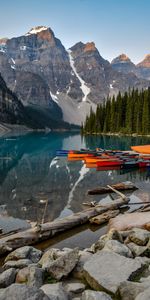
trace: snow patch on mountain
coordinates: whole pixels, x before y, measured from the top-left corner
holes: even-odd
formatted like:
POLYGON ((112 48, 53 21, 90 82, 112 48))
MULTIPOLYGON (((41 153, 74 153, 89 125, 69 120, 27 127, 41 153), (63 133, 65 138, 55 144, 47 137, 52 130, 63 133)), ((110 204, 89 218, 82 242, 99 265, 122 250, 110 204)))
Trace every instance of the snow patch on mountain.
POLYGON ((30 30, 26 35, 26 36, 39 33, 40 32, 48 29, 48 27, 44 26, 37 26, 39 27, 35 27, 30 30))
POLYGON ((81 89, 83 93, 84 97, 83 95, 82 101, 85 102, 87 98, 87 97, 91 91, 90 89, 85 82, 80 76, 77 71, 75 67, 73 58, 71 54, 72 51, 70 50, 68 50, 68 53, 71 67, 73 71, 79 80, 81 84, 81 89))
POLYGON ((50 95, 53 101, 57 103, 58 105, 58 97, 56 95, 52 94, 51 90, 50 93, 50 95))

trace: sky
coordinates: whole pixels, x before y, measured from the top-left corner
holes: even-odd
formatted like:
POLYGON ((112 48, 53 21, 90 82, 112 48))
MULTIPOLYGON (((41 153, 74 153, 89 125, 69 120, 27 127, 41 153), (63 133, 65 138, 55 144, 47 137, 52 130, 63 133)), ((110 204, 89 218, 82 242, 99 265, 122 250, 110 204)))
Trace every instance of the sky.
POLYGON ((150 37, 149 33, 150 25, 150 19, 149 15, 150 11, 150 0, 6 0, 4 1, 0 0, 0 37, 7 37, 9 38, 22 35, 29 31, 33 27, 40 25, 44 25, 50 27, 54 32, 56 37, 60 39, 63 45, 68 48, 80 41, 85 42, 83 43, 94 41, 98 50, 102 56, 110 61, 115 57, 123 53, 130 57, 133 62, 137 63, 142 60, 146 54, 150 53, 150 37))

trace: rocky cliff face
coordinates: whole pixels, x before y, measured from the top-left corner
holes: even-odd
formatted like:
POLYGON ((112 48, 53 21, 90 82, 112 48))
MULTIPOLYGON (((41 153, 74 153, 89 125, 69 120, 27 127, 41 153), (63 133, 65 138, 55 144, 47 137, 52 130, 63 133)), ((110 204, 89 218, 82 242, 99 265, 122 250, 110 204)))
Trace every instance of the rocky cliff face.
POLYGON ((121 69, 120 64, 124 65, 128 64, 127 71, 131 65, 134 70, 134 64, 131 63, 129 59, 122 56, 120 59, 126 61, 124 64, 116 61, 111 64, 101 57, 94 43, 85 43, 79 42, 67 51, 59 39, 56 38, 52 30, 44 26, 39 26, 31 29, 26 35, 10 39, 6 39, 0 40, 0 71, 8 86, 11 90, 15 92, 27 110, 30 108, 34 116, 41 118, 41 110, 43 116, 43 110, 47 120, 50 114, 58 122, 63 120, 70 123, 79 124, 84 120, 85 116, 89 111, 91 106, 95 109, 97 104, 102 101, 109 95, 116 94, 119 90, 123 92, 130 87, 146 88, 149 84, 149 82, 137 78, 137 76, 121 69))
POLYGON ((139 63, 136 65, 124 54, 122 54, 112 60, 111 64, 114 70, 127 74, 131 73, 131 72, 137 77, 140 79, 150 80, 150 54, 146 55, 143 61, 139 63))
POLYGON ((0 123, 2 122, 6 123, 15 124, 24 124, 25 116, 24 112, 24 108, 20 101, 18 99, 7 87, 3 79, 0 74, 0 123))
POLYGON ((112 60, 111 64, 114 70, 115 69, 117 71, 122 72, 127 74, 131 72, 135 73, 136 71, 136 67, 135 65, 126 54, 122 54, 120 55, 114 59, 112 60))
POLYGON ((137 68, 139 76, 146 79, 150 80, 150 54, 149 54, 145 56, 144 60, 137 65, 137 68))

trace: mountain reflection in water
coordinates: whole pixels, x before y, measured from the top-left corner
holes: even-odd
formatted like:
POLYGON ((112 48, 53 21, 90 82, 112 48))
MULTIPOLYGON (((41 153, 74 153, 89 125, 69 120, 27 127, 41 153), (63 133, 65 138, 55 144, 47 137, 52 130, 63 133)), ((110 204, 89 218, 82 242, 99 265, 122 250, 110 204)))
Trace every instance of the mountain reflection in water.
POLYGON ((20 136, 6 137, 0 138, 0 209, 5 204, 6 213, 10 216, 17 218, 35 221, 41 221, 44 212, 45 202, 48 202, 45 218, 45 221, 51 221, 57 218, 66 216, 74 212, 81 211, 83 207, 82 203, 95 200, 99 201, 105 196, 87 196, 87 190, 103 185, 129 180, 135 183, 141 189, 133 193, 133 197, 147 197, 145 201, 149 201, 149 196, 146 192, 150 192, 149 182, 150 178, 150 171, 145 169, 143 170, 134 170, 123 172, 119 170, 107 171, 100 171, 98 172, 94 169, 89 169, 84 166, 82 161, 76 161, 74 162, 68 161, 66 157, 56 157, 56 150, 61 149, 78 149, 87 147, 93 149, 97 147, 116 149, 129 149, 131 145, 149 143, 149 139, 145 138, 96 136, 82 138, 79 133, 45 133, 32 133, 20 136), (144 189, 144 194, 141 190, 144 189))

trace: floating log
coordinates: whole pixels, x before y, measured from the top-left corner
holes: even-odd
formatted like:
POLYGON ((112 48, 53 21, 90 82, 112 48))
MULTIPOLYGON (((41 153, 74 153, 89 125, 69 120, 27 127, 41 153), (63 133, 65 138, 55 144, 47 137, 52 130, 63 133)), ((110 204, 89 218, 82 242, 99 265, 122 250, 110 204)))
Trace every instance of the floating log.
POLYGON ((107 222, 112 218, 116 217, 120 212, 119 210, 111 210, 113 211, 109 211, 97 216, 92 218, 89 220, 91 224, 95 224, 99 225, 103 224, 107 222))
POLYGON ((115 210, 125 205, 129 202, 128 198, 124 197, 123 196, 113 202, 114 203, 103 205, 97 205, 96 207, 87 209, 81 212, 76 213, 67 217, 43 224, 40 224, 32 228, 4 237, 0 239, 0 255, 2 255, 15 249, 26 245, 30 245, 35 244, 41 241, 46 240, 56 235, 57 234, 72 228, 88 222, 91 218, 104 213, 110 210, 115 210))
MULTIPOLYGON (((136 190, 137 188, 133 183, 129 182, 121 182, 123 183, 119 183, 111 185, 111 187, 113 187, 115 189, 119 191, 132 190, 136 190)), ((106 193, 110 193, 111 191, 110 187, 106 186, 108 187, 100 187, 95 189, 89 190, 88 189, 88 194, 91 195, 102 194, 106 193)))

